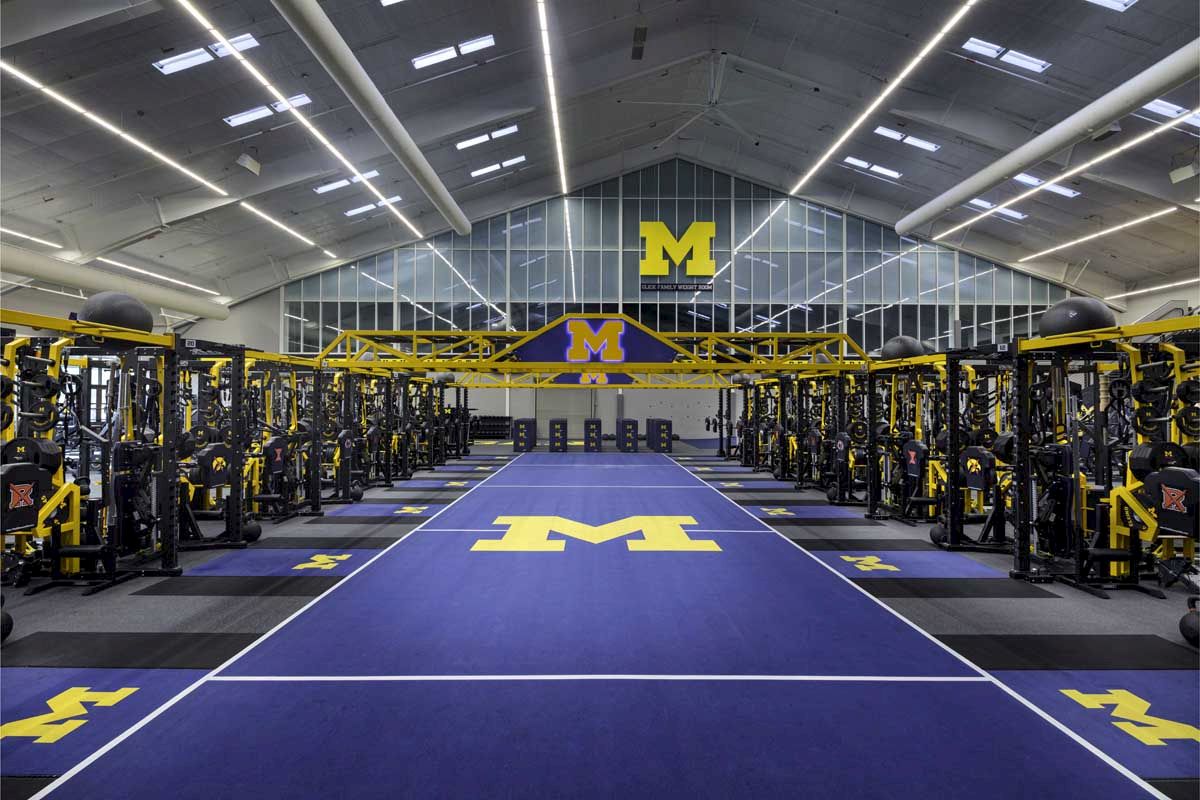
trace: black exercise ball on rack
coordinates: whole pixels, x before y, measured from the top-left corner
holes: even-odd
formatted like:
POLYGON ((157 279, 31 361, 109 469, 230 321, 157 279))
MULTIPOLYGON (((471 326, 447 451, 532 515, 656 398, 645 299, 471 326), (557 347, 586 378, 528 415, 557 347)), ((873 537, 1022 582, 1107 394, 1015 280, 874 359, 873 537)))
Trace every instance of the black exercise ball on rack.
POLYGON ((899 335, 888 340, 883 346, 881 352, 881 359, 888 360, 909 358, 926 355, 925 348, 919 340, 911 336, 899 335))
POLYGON ((154 315, 140 300, 125 293, 110 291, 104 291, 93 295, 87 299, 78 313, 77 318, 81 321, 120 327, 145 332, 152 332, 154 325, 154 315))
POLYGON ((1050 307, 1040 318, 1038 332, 1040 336, 1051 336, 1112 327, 1116 325, 1116 319, 1114 314, 1103 301, 1088 297, 1073 297, 1061 301, 1050 307))
POLYGON ((927 340, 922 340, 921 344, 925 354, 934 354, 938 352, 936 346, 931 342, 927 340))

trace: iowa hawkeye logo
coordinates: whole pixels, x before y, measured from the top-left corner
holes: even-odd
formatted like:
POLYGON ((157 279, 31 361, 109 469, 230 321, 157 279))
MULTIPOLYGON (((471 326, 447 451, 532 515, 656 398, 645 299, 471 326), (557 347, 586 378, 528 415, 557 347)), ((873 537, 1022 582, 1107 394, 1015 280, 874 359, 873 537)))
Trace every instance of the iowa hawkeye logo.
POLYGON ((722 549, 712 540, 690 538, 682 526, 698 524, 692 516, 633 516, 595 526, 558 516, 502 516, 495 519, 494 524, 507 526, 508 530, 500 539, 478 539, 470 549, 476 552, 563 552, 568 544, 565 538, 550 539, 552 533, 594 545, 641 533, 640 538, 627 538, 625 543, 628 550, 634 552, 666 551, 671 552, 718 552, 722 549))

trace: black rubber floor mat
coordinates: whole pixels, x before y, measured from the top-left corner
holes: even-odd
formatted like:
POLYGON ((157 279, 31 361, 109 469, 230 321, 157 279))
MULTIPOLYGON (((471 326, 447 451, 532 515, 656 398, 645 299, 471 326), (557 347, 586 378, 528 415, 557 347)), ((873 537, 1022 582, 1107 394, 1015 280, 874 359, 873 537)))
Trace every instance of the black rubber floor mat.
POLYGON ((333 576, 184 576, 165 579, 134 593, 133 596, 220 596, 259 597, 282 596, 311 597, 321 594, 342 578, 333 576))
POLYGON ((258 638, 260 634, 228 633, 74 632, 36 632, 4 645, 3 662, 5 667, 61 667, 131 669, 212 669, 223 663, 258 638))
POLYGON ((1004 578, 880 578, 857 580, 857 584, 878 598, 1028 598, 1059 599, 1056 595, 1032 583, 1004 578))
POLYGON ((1156 789, 1172 800, 1200 800, 1200 778, 1179 778, 1177 779, 1148 779, 1147 782, 1156 789))
POLYGON ((0 777, 0 795, 6 800, 27 800, 32 797, 55 780, 57 776, 15 777, 0 777))
POLYGON ((1112 635, 944 635, 937 638, 986 670, 1052 669, 1057 670, 1111 670, 1197 669, 1198 657, 1195 651, 1155 635, 1141 634, 1112 635))
POLYGON ((864 518, 847 518, 843 517, 815 518, 804 517, 795 519, 779 518, 766 518, 762 520, 771 526, 780 528, 813 527, 865 527, 878 526, 882 523, 864 518))

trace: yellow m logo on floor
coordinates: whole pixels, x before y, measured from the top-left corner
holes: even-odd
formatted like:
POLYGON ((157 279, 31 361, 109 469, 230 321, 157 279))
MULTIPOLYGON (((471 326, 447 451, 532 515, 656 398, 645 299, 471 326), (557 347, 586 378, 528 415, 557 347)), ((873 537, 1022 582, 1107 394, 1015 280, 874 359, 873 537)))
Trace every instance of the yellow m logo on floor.
POLYGON ((495 552, 560 552, 566 549, 566 539, 550 539, 550 534, 554 533, 592 544, 599 544, 640 533, 642 537, 626 539, 627 550, 636 552, 659 551, 688 552, 718 552, 722 549, 712 540, 690 538, 682 526, 698 524, 691 516, 634 516, 595 526, 556 516, 503 516, 495 519, 494 524, 508 526, 508 531, 500 539, 478 539, 472 547, 472 551, 495 552))
POLYGON ((47 700, 47 705, 51 710, 47 713, 5 723, 0 727, 0 739, 11 737, 33 738, 35 743, 55 743, 70 733, 86 724, 87 719, 76 719, 89 713, 84 703, 105 707, 115 705, 137 691, 137 688, 124 688, 109 692, 91 691, 89 687, 72 687, 47 700))
POLYGON ((715 236, 715 222, 694 221, 680 239, 675 238, 662 221, 642 221, 639 225, 640 235, 645 243, 645 256, 639 263, 640 274, 644 276, 665 276, 669 274, 670 262, 684 266, 687 276, 713 276, 715 272, 715 262, 712 257, 712 247, 715 236))
POLYGON ((1188 740, 1200 742, 1200 729, 1191 725, 1149 715, 1150 703, 1128 691, 1113 689, 1104 693, 1090 694, 1072 690, 1059 690, 1066 696, 1086 708, 1099 709, 1112 706, 1111 716, 1124 721, 1111 723, 1116 727, 1148 746, 1164 746, 1167 740, 1188 740))
POLYGON ((565 358, 571 362, 589 362, 593 354, 598 356, 600 361, 620 363, 624 361, 625 355, 621 339, 625 331, 625 326, 623 320, 608 320, 603 322, 598 329, 593 330, 587 319, 571 319, 565 323, 569 338, 569 342, 565 358))

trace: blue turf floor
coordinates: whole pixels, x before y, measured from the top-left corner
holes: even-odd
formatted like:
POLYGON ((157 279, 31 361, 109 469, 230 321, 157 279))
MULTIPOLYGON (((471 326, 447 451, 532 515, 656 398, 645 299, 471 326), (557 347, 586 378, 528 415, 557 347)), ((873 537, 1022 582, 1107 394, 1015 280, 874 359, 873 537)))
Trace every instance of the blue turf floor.
POLYGON ((61 785, 55 797, 576 797, 1117 798, 1145 796, 1145 791, 945 649, 668 457, 649 454, 530 454, 513 460, 224 669, 61 785), (480 551, 478 542, 502 538, 514 517, 559 517, 595 527, 634 516, 672 518, 692 539, 714 543, 705 551, 641 551, 644 529, 598 543, 552 533, 563 548, 552 552, 480 551))

